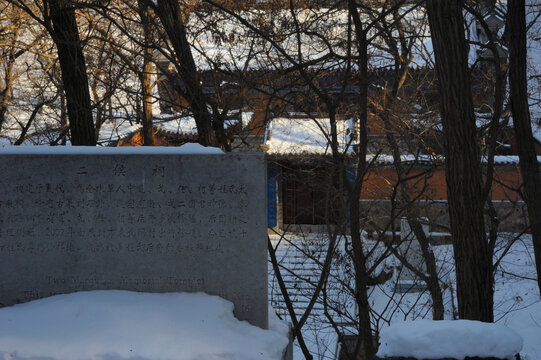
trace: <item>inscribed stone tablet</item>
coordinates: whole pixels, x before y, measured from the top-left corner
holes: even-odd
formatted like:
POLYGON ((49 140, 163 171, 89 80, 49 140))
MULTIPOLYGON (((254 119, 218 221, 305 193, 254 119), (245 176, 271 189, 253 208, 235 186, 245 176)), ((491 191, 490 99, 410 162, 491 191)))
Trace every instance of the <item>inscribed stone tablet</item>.
POLYGON ((267 328, 266 187, 266 160, 264 154, 178 155, 155 154, 151 152, 136 155, 88 154, 72 155, 66 154, 44 155, 22 154, 0 155, 0 298, 0 303, 5 306, 62 293, 101 289, 117 289, 148 292, 204 292, 220 296, 234 302, 236 317, 262 327, 267 328))

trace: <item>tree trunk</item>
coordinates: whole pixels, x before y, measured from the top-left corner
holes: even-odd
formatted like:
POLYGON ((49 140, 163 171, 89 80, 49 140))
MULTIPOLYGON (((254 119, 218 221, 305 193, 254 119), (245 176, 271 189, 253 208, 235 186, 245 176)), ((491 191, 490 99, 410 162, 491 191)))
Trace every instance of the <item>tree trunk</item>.
POLYGON ((358 62, 360 87, 358 101, 359 108, 357 117, 359 146, 357 156, 356 180, 350 193, 349 206, 349 216, 354 268, 355 268, 355 298, 358 308, 358 327, 359 337, 355 351, 355 357, 360 349, 361 343, 364 348, 365 358, 371 360, 376 356, 371 326, 370 305, 368 299, 368 287, 369 275, 367 271, 366 262, 361 235, 360 220, 360 199, 363 177, 366 171, 366 160, 368 135, 368 45, 366 33, 362 28, 361 20, 354 1, 350 0, 348 4, 349 13, 353 18, 359 58, 358 62))
POLYGON ((460 318, 493 322, 493 293, 492 262, 485 232, 483 209, 484 202, 479 148, 477 142, 476 129, 467 59, 468 50, 464 35, 464 24, 462 14, 463 1, 427 0, 427 7, 436 63, 436 69, 438 77, 444 140, 448 204, 456 268, 458 306, 460 318))
POLYGON ((163 26, 174 49, 177 59, 175 65, 185 87, 185 91, 186 99, 190 105, 196 124, 200 143, 205 146, 219 146, 216 136, 214 135, 211 116, 207 108, 207 102, 200 83, 195 63, 190 46, 186 35, 186 31, 178 2, 178 0, 158 0, 157 13, 163 26))
POLYGON ((9 94, 10 94, 13 82, 13 69, 15 62, 15 57, 11 52, 4 61, 8 64, 4 64, 5 68, 5 77, 4 82, 5 86, 0 92, 0 132, 2 129, 3 125, 5 121, 5 115, 7 111, 8 106, 9 94))
POLYGON ((513 121, 524 191, 524 199, 527 205, 536 262, 538 287, 541 295, 541 180, 531 127, 531 122, 528 103, 526 68, 526 35, 525 0, 510 0, 508 4, 509 59, 509 76, 511 99, 511 105, 513 121))
POLYGON ((152 59, 153 51, 151 46, 153 42, 152 37, 152 29, 149 16, 149 8, 145 4, 143 0, 139 0, 138 3, 139 8, 138 8, 144 36, 143 70, 140 74, 140 80, 142 96, 143 110, 143 116, 142 120, 143 130, 143 146, 154 146, 153 129, 152 106, 151 72, 152 70, 152 59))
MULTIPOLYGON (((64 130, 68 125, 68 117, 66 105, 66 101, 65 94, 61 90, 60 95, 60 122, 62 131, 66 131, 64 130)), ((66 145, 67 141, 65 134, 61 139, 60 144, 64 146, 66 145)))
POLYGON ((444 320, 444 315, 445 311, 443 299, 443 295, 441 289, 438 276, 435 256, 431 249, 429 241, 419 221, 419 216, 411 209, 407 209, 407 220, 410 225, 412 231, 420 244, 421 249, 426 268, 425 281, 433 303, 432 306, 433 320, 444 320))
POLYGON ((88 145, 92 146, 96 145, 96 138, 90 102, 90 95, 89 91, 85 60, 84 59, 75 16, 75 11, 69 0, 49 0, 50 12, 50 18, 52 25, 52 36, 57 48, 61 71, 64 90, 66 97, 67 106, 71 136, 71 143, 74 145, 88 145))

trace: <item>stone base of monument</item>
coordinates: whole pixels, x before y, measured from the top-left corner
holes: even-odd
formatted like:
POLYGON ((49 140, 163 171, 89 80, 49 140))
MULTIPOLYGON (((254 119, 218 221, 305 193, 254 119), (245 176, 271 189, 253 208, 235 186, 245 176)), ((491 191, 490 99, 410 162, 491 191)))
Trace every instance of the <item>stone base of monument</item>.
POLYGON ((399 293, 411 293, 422 292, 426 290, 426 284, 423 282, 419 280, 398 280, 396 284, 396 292, 399 293))

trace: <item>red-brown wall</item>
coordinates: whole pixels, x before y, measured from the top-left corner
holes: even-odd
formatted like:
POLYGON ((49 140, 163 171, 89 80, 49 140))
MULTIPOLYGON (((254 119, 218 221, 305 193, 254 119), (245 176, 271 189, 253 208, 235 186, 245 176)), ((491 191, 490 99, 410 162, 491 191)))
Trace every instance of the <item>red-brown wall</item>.
MULTIPOLYGON (((420 200, 447 200, 445 175, 444 168, 439 168, 434 170, 428 170, 416 169, 409 172, 407 177, 412 179, 406 182, 412 198, 419 196, 420 200)), ((361 195, 362 200, 390 199, 397 184, 397 178, 395 169, 390 166, 381 168, 370 170, 365 178, 361 195)), ((507 200, 514 201, 521 200, 518 192, 514 190, 519 188, 520 184, 522 183, 518 167, 510 166, 498 166, 495 170, 494 180, 491 194, 493 200, 507 200)), ((399 186, 396 190, 400 190, 399 186)))

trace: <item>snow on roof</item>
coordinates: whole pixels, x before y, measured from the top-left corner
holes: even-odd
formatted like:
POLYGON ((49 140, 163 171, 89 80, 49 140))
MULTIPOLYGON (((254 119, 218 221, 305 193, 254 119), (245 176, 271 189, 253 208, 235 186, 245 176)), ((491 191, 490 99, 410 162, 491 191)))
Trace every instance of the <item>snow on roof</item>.
MULTIPOLYGON (((415 163, 432 164, 438 161, 443 161, 444 157, 440 156, 420 154, 417 155, 413 154, 406 154, 400 156, 401 161, 405 163, 415 163)), ((375 160, 376 163, 382 165, 389 165, 394 163, 394 159, 393 155, 379 154, 375 160)), ((372 155, 367 155, 367 161, 372 161, 375 157, 372 155)))
MULTIPOLYGON (((442 163, 445 161, 445 157, 443 155, 411 154, 401 155, 401 161, 407 163, 432 164, 437 162, 442 163)), ((519 165, 519 157, 516 155, 495 155, 494 158, 494 163, 500 165, 519 165)), ((390 165, 394 163, 394 159, 392 155, 385 154, 381 154, 377 156, 375 161, 377 164, 384 165, 390 165)), ((367 161, 372 161, 375 157, 372 155, 367 155, 367 161)), ((486 163, 487 161, 486 157, 482 158, 482 163, 486 163)), ((538 163, 541 163, 541 156, 537 156, 538 163)))
POLYGON ((438 321, 424 320, 396 323, 382 330, 380 340, 381 344, 377 356, 382 357, 412 357, 420 359, 433 359, 450 358, 463 359, 467 357, 476 357, 487 358, 492 357, 514 359, 516 354, 522 350, 523 340, 521 336, 514 331, 502 325, 468 320, 442 320, 438 321))
MULTIPOLYGON (((516 155, 498 155, 494 156, 494 162, 497 164, 501 164, 501 165, 505 164, 514 165, 518 165, 519 163, 519 157, 516 155)), ((538 163, 539 162, 541 162, 541 156, 537 156, 538 163)), ((484 162, 486 162, 486 159, 483 159, 484 162)))
POLYGON ((197 134, 197 126, 195 120, 192 116, 186 116, 182 117, 172 116, 162 114, 154 121, 157 126, 166 131, 181 134, 197 134))
MULTIPOLYGON (((268 154, 290 155, 315 154, 331 155, 331 149, 329 145, 330 133, 330 124, 328 118, 274 118, 269 125, 269 133, 265 142, 269 147, 268 154)), ((337 131, 340 151, 352 152, 354 142, 350 140, 353 133, 353 119, 337 121, 337 131)))
MULTIPOLYGON (((191 30, 189 39, 193 47, 199 51, 194 51, 194 60, 199 68, 208 68, 212 63, 244 68, 265 68, 271 65, 283 64, 285 59, 282 53, 273 48, 267 41, 261 42, 257 35, 251 30, 243 25, 239 20, 219 12, 200 15, 195 13, 188 17, 188 26, 191 30), (208 26, 209 22, 215 22, 219 25, 220 34, 208 26)), ((334 10, 326 9, 320 10, 296 9, 296 15, 301 23, 311 24, 311 30, 326 34, 336 53, 343 53, 338 40, 340 32, 347 27, 347 12, 342 10, 334 10)), ((295 57, 299 49, 296 36, 281 28, 282 24, 290 18, 292 12, 288 9, 269 12, 253 9, 248 11, 244 10, 239 15, 257 28, 263 24, 269 27, 269 32, 285 34, 283 38, 276 40, 286 53, 295 57)), ((300 33, 301 39, 300 44, 304 60, 316 59, 329 52, 327 45, 316 36, 311 35, 307 30, 300 33)))
POLYGON ((99 136, 98 143, 100 144, 109 145, 120 139, 125 137, 129 134, 133 133, 142 129, 142 125, 135 122, 131 122, 127 120, 118 120, 113 122, 109 121, 105 122, 101 127, 99 132, 99 136))
MULTIPOLYGON (((240 11, 238 15, 256 28, 265 27, 273 40, 287 55, 298 61, 297 55, 301 52, 303 61, 324 60, 323 65, 339 65, 343 61, 332 53, 345 57, 347 53, 343 40, 346 36, 349 16, 347 10, 335 8, 300 8, 269 11, 253 9, 240 11), (301 26, 301 30, 298 34, 289 28, 292 11, 301 26), (326 41, 322 41, 320 36, 324 36, 326 41)), ((199 69, 207 69, 215 65, 241 69, 245 68, 260 69, 292 66, 282 52, 260 37, 238 20, 222 12, 202 13, 203 14, 191 13, 188 19, 189 40, 194 49, 194 59, 199 69), (217 25, 221 31, 214 31, 217 25)), ((404 21, 422 34, 414 40, 415 56, 412 67, 426 66, 426 59, 430 56, 431 42, 425 41, 428 35, 428 25, 423 23, 424 11, 410 4, 399 10, 404 16, 404 21)), ((381 50, 385 44, 383 39, 377 36, 375 28, 369 35, 378 38, 369 44, 370 64, 378 67, 391 66, 394 62, 393 57, 381 50)))
POLYGON ((246 360, 250 359, 279 360, 288 342, 288 325, 284 324, 270 311, 270 330, 265 330, 233 317, 233 304, 221 298, 201 293, 171 293, 153 294, 113 290, 107 291, 79 292, 66 295, 60 295, 0 309, 0 358, 5 359, 23 360, 36 359, 64 360, 87 359, 174 359, 191 360, 201 359, 246 360))
MULTIPOLYGON (((177 112, 173 114, 161 114, 157 116, 154 116, 154 124, 163 130, 177 134, 192 135, 197 135, 197 125, 195 119, 192 115, 184 116, 179 116, 177 112)), ((248 122, 252 114, 253 113, 246 113, 237 114, 232 112, 231 117, 224 120, 224 128, 227 129, 235 125, 240 121, 244 122, 246 117, 248 122), (236 115, 239 115, 237 119, 236 115)))
MULTIPOLYGON (((282 155, 300 155, 307 154, 330 155, 332 150, 329 145, 330 133, 330 124, 328 118, 276 118, 271 120, 268 126, 267 134, 265 144, 269 147, 268 154, 282 155)), ((355 142, 351 141, 351 136, 354 132, 354 125, 352 119, 337 121, 337 127, 340 151, 353 152, 353 146, 355 142)), ((446 158, 442 155, 414 154, 401 155, 401 160, 404 162, 428 163, 443 162, 446 158)), ((515 155, 499 155, 494 157, 495 164, 504 165, 519 165, 519 157, 515 155)), ((393 156, 388 154, 379 154, 376 159, 376 163, 382 165, 389 165, 394 163, 393 156)), ((367 155, 367 160, 372 161, 374 156, 372 155, 367 155)), ((541 156, 538 156, 538 162, 541 162, 541 156)), ((483 158, 483 162, 486 162, 486 158, 483 158)))

